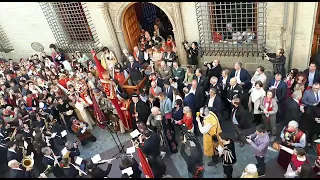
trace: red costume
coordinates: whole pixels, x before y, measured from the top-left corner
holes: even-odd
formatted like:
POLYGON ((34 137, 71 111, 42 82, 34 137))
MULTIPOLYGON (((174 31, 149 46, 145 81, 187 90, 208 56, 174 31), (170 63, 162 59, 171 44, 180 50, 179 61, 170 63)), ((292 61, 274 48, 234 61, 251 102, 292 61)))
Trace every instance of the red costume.
POLYGON ((120 85, 123 85, 125 81, 125 79, 124 72, 114 72, 114 79, 117 79, 118 80, 120 85))
POLYGON ((125 101, 121 102, 122 108, 126 108, 126 110, 123 110, 124 116, 123 125, 124 123, 125 129, 132 129, 132 124, 130 123, 132 123, 130 114, 129 109, 131 101, 129 100, 123 100, 125 101))
POLYGON ((69 78, 61 78, 58 82, 59 84, 63 86, 63 87, 67 89, 67 84, 69 80, 69 78))
MULTIPOLYGON (((289 133, 288 128, 287 125, 284 129, 284 138, 287 140, 284 142, 282 142, 282 145, 291 149, 292 149, 296 148, 287 144, 288 142, 293 143, 299 143, 301 138, 304 134, 305 133, 300 130, 298 128, 298 130, 294 132, 290 132, 289 133)), ((291 161, 292 155, 285 151, 281 149, 280 150, 279 155, 277 161, 280 166, 284 169, 288 169, 287 168, 291 161)))
POLYGON ((188 127, 188 130, 191 130, 193 127, 193 117, 191 117, 193 116, 189 117, 185 114, 184 113, 183 119, 178 123, 179 125, 184 124, 188 127))

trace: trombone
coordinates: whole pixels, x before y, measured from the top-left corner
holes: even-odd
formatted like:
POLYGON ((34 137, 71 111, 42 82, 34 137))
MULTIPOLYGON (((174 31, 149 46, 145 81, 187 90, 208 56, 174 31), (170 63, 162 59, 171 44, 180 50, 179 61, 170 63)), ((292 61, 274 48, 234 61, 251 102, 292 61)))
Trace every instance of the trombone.
POLYGON ((16 127, 10 137, 10 141, 13 141, 17 132, 17 128, 16 127))

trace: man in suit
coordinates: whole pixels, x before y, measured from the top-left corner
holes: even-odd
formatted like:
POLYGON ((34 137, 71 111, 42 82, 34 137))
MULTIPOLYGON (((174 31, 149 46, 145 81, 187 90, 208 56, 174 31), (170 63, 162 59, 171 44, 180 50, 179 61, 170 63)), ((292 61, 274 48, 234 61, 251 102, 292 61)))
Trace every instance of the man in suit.
POLYGON ((170 84, 169 80, 165 80, 164 82, 164 86, 162 90, 163 93, 172 101, 173 101, 173 89, 174 89, 170 84))
MULTIPOLYGON (((184 86, 183 91, 185 95, 184 99, 183 100, 184 106, 189 106, 192 111, 193 116, 197 115, 196 114, 195 106, 194 103, 195 99, 194 98, 194 94, 189 92, 191 91, 186 87, 185 88, 184 86)), ((197 121, 193 122, 196 123, 196 122, 197 121)))
POLYGON ((206 74, 208 80, 209 79, 213 76, 217 77, 219 79, 221 75, 222 68, 221 67, 220 62, 219 60, 215 60, 211 63, 207 63, 206 66, 207 66, 207 70, 206 74))
POLYGON ((133 56, 135 60, 136 61, 140 63, 141 64, 145 61, 144 52, 139 50, 139 49, 136 45, 133 50, 134 50, 133 55, 133 56))
POLYGON ((139 144, 140 149, 141 147, 142 152, 148 156, 153 156, 151 157, 156 158, 160 156, 160 140, 156 133, 154 132, 152 132, 147 129, 145 131, 144 129, 143 135, 138 138, 140 143, 139 144), (145 136, 145 139, 143 143, 143 140, 143 136, 145 136))
POLYGON ((7 155, 7 160, 8 162, 12 160, 18 160, 16 161, 21 162, 23 158, 23 155, 21 151, 19 150, 18 149, 16 143, 12 141, 8 141, 10 142, 7 142, 6 147, 8 148, 7 155))
POLYGON ((268 86, 269 90, 273 91, 277 100, 278 106, 277 119, 277 123, 278 123, 284 119, 284 114, 285 114, 284 110, 285 106, 285 98, 287 94, 287 87, 286 83, 282 80, 282 76, 281 73, 276 73, 275 78, 270 81, 268 86))
POLYGON ((292 97, 289 97, 286 102, 286 115, 287 123, 292 120, 294 120, 300 123, 301 118, 304 111, 303 107, 304 106, 300 105, 299 101, 301 97, 302 96, 298 93, 293 92, 292 97))
MULTIPOLYGON (((205 96, 204 92, 203 87, 198 85, 197 80, 193 80, 190 88, 189 93, 193 93, 194 95, 194 102, 195 112, 199 112, 200 108, 204 106, 205 102, 205 96)), ((199 131, 198 124, 196 123, 195 122, 194 127, 195 125, 194 130, 195 135, 200 135, 201 133, 199 131)))
POLYGON ((32 178, 32 173, 31 175, 32 168, 26 168, 26 170, 24 170, 19 167, 20 165, 20 164, 17 160, 13 159, 8 162, 8 166, 10 167, 10 178, 32 178))
POLYGON ((65 176, 62 169, 60 168, 59 163, 60 162, 62 158, 59 156, 60 157, 56 157, 56 161, 52 150, 50 147, 46 147, 41 150, 44 156, 43 157, 42 162, 45 167, 51 166, 52 167, 52 171, 55 177, 56 176, 58 178, 65 178, 65 176))
POLYGON ((252 87, 251 84, 251 76, 248 71, 242 68, 242 63, 240 62, 235 62, 234 64, 234 68, 231 72, 230 74, 230 78, 236 78, 238 84, 241 85, 244 90, 248 90, 252 87))
POLYGON ((233 123, 236 137, 240 142, 240 147, 243 147, 246 141, 243 132, 243 130, 248 128, 249 126, 246 116, 246 112, 241 104, 240 100, 239 98, 235 98, 232 100, 233 108, 231 114, 231 119, 233 123))
POLYGON ((166 65, 166 62, 165 61, 161 61, 160 68, 159 67, 158 72, 159 74, 161 79, 165 80, 166 79, 170 79, 168 78, 172 77, 172 72, 170 67, 166 65))
POLYGON ((233 99, 237 97, 238 98, 241 100, 242 100, 244 96, 243 97, 244 92, 242 87, 237 83, 237 79, 234 77, 230 79, 229 86, 227 88, 227 99, 229 103, 227 105, 229 106, 225 108, 228 110, 228 114, 229 116, 231 115, 231 111, 233 107, 232 102, 233 99))
POLYGON ((106 170, 105 171, 103 170, 99 167, 98 168, 98 164, 94 164, 91 159, 88 163, 87 161, 86 167, 88 170, 88 174, 91 175, 92 178, 104 178, 108 177, 109 174, 111 170, 112 166, 111 161, 108 162, 108 165, 106 170))
POLYGON ((182 94, 183 83, 185 76, 185 72, 183 68, 179 67, 179 65, 177 61, 173 61, 173 65, 171 69, 172 69, 172 78, 176 79, 176 80, 178 84, 178 89, 181 94, 182 94))
POLYGON ((205 92, 208 88, 208 81, 206 77, 204 76, 203 75, 202 70, 199 68, 197 68, 195 72, 195 76, 194 76, 193 80, 197 80, 196 81, 198 85, 198 86, 202 87, 205 92))
POLYGON ((141 66, 138 61, 135 60, 133 56, 129 56, 129 60, 128 67, 127 67, 129 71, 131 81, 132 81, 134 85, 138 85, 143 78, 143 75, 141 73, 141 66))
POLYGON ((305 83, 305 88, 309 87, 311 88, 313 84, 318 82, 319 84, 320 80, 320 71, 318 70, 317 69, 316 64, 313 62, 311 62, 309 66, 309 69, 307 69, 302 73, 304 73, 307 80, 305 83))
POLYGON ((307 114, 310 114, 310 110, 309 110, 311 106, 317 106, 319 103, 320 99, 320 95, 319 88, 320 90, 320 85, 319 83, 315 83, 312 85, 312 89, 308 90, 305 91, 302 98, 302 104, 306 106, 306 108, 305 110, 307 114))
POLYGON ((221 98, 222 88, 220 85, 219 83, 218 85, 218 78, 214 76, 213 75, 210 79, 210 81, 209 90, 213 88, 216 90, 216 94, 221 98))
POLYGON ((223 105, 221 99, 217 94, 217 90, 215 88, 211 88, 209 92, 209 97, 206 102, 205 104, 209 109, 209 110, 213 112, 217 115, 219 122, 223 121, 222 120, 222 115, 223 105))

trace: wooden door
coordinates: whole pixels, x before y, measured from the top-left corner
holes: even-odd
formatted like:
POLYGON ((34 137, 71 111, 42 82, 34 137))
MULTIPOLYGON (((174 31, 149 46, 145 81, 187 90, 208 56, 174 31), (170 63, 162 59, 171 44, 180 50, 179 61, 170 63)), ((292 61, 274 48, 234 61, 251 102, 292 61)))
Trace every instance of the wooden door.
POLYGON ((319 51, 320 47, 319 48, 320 42, 320 3, 318 3, 317 12, 316 16, 315 25, 313 41, 311 53, 311 60, 312 60, 316 53, 319 51))
POLYGON ((131 54, 133 51, 134 46, 137 46, 141 32, 140 34, 140 27, 136 14, 134 5, 132 5, 124 12, 123 21, 123 28, 125 40, 127 44, 129 53, 130 52, 131 54))

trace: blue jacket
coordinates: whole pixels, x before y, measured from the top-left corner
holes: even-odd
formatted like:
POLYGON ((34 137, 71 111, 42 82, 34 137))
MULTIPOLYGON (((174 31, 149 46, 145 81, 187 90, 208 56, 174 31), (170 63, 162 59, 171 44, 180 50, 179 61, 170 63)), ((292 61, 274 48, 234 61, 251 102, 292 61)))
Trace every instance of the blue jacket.
MULTIPOLYGON (((248 71, 242 68, 241 67, 240 74, 240 79, 242 83, 243 81, 244 85, 241 86, 245 89, 250 89, 251 87, 251 76, 248 71)), ((236 70, 234 68, 231 72, 229 77, 231 78, 235 77, 235 74, 236 70)), ((228 79, 228 83, 230 80, 231 79, 228 79)))
POLYGON ((172 101, 167 97, 165 100, 161 101, 160 102, 160 109, 162 113, 167 114, 172 112, 172 101))
MULTIPOLYGON (((279 83, 275 92, 276 92, 277 101, 279 102, 284 101, 287 94, 287 86, 286 84, 282 79, 279 83)), ((269 83, 268 89, 269 88, 275 84, 275 79, 273 78, 269 83)))
POLYGON ((196 114, 195 109, 194 99, 194 95, 195 94, 191 93, 189 94, 186 96, 185 96, 183 100, 184 106, 189 106, 192 111, 193 115, 194 115, 196 114))

